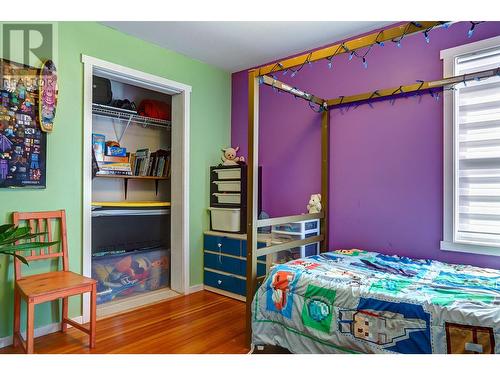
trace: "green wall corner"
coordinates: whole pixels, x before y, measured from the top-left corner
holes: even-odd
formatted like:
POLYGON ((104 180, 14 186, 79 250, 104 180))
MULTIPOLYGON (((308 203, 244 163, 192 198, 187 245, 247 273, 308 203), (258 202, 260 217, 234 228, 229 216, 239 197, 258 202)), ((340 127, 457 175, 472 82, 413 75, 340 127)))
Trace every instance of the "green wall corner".
MULTIPOLYGON (((82 243, 83 93, 83 65, 80 58, 83 54, 177 81, 192 86, 190 122, 189 210, 190 220, 190 286, 203 283, 202 233, 208 226, 208 215, 206 209, 209 204, 209 166, 219 161, 221 147, 230 143, 230 73, 117 31, 95 22, 59 22, 57 26, 59 89, 59 99, 54 132, 48 135, 47 146, 47 188, 42 190, 10 189, 0 189, 0 223, 10 222, 12 211, 31 211, 65 209, 67 213, 68 236, 70 260, 70 269, 76 272, 82 272, 82 243)), ((10 259, 0 255, 0 338, 12 335, 13 307, 13 272, 10 259)), ((40 327, 59 321, 59 305, 55 303, 37 305, 35 327, 40 327)), ((70 317, 81 316, 81 298, 72 297, 70 301, 70 317)), ((33 270, 48 271, 48 265, 33 266, 33 270)))

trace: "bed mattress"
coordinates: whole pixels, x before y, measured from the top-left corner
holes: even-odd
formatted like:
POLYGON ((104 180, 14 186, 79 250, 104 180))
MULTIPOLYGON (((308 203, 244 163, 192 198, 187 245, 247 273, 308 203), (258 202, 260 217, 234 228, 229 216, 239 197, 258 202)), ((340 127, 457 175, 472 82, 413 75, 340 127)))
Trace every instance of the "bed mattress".
POLYGON ((456 265, 428 260, 419 260, 359 250, 339 250, 311 257, 300 259, 274 267, 257 291, 252 304, 252 341, 254 345, 277 345, 296 353, 416 353, 420 354, 443 353, 500 353, 500 271, 464 265, 456 265))

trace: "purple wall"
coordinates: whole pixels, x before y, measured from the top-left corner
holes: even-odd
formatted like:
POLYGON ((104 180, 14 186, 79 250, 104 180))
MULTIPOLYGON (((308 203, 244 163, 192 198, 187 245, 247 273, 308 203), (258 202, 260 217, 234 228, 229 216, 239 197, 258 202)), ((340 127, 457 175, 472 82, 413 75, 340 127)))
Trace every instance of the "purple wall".
MULTIPOLYGON (((442 239, 443 139, 443 103, 427 95, 422 97, 400 98, 392 106, 390 101, 376 102, 372 107, 364 105, 344 111, 337 109, 331 111, 331 159, 330 249, 355 247, 387 253, 495 268, 500 268, 500 257, 496 257, 441 251, 438 243, 442 239)), ((278 94, 265 85, 260 88, 260 162, 263 167, 263 209, 272 216, 304 213, 310 194, 320 191, 320 115, 310 110, 306 102, 286 94, 278 94)), ((329 71, 326 61, 317 62, 311 67, 307 66, 294 78, 278 73, 279 79, 324 98, 348 95, 411 83, 417 79, 434 80, 442 77, 442 63, 439 57, 440 50, 495 36, 500 35, 500 22, 490 22, 477 25, 473 37, 466 37, 469 22, 452 25, 449 29, 431 30, 429 45, 422 35, 409 36, 402 41, 400 49, 390 42, 383 47, 374 46, 367 58, 369 66, 366 70, 359 59, 348 60, 347 54, 333 58, 334 68, 329 71)), ((247 72, 243 71, 232 75, 232 144, 241 146, 242 155, 247 155, 247 72)))

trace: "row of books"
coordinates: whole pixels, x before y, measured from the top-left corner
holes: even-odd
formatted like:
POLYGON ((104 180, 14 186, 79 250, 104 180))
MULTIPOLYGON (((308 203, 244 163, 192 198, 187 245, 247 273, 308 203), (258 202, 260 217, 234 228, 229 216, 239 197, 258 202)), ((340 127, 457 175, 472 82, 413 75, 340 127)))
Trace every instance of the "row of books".
POLYGON ((171 164, 170 160, 171 156, 169 150, 159 150, 152 152, 147 148, 138 150, 134 153, 128 153, 125 157, 111 156, 101 156, 95 158, 97 168, 96 175, 117 175, 140 176, 153 176, 170 178, 171 174, 171 164))
POLYGON ((132 175, 139 176, 153 176, 170 178, 171 174, 171 155, 170 150, 164 150, 160 149, 154 152, 150 152, 150 149, 146 148, 137 150, 135 153, 130 153, 130 163, 132 175))
POLYGON ((113 156, 104 156, 101 161, 96 158, 97 170, 96 175, 132 175, 131 167, 128 156, 121 157, 113 156))

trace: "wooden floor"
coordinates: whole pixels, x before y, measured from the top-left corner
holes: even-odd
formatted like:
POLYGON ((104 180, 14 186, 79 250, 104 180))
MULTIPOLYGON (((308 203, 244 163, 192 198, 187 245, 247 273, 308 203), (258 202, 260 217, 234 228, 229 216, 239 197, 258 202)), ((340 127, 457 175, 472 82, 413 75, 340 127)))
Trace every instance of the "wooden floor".
MULTIPOLYGON (((96 348, 91 351, 88 347, 88 336, 73 328, 64 333, 58 332, 35 339, 35 353, 59 354, 68 353, 122 353, 126 354, 137 353, 189 353, 196 354, 201 353, 242 354, 250 352, 245 345, 245 303, 206 291, 196 293, 149 306, 109 318, 98 320, 97 325, 96 348)), ((11 345, 0 350, 0 354, 18 353, 11 345)))

